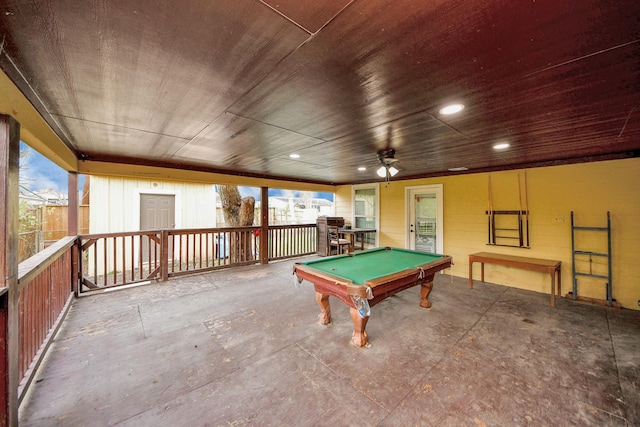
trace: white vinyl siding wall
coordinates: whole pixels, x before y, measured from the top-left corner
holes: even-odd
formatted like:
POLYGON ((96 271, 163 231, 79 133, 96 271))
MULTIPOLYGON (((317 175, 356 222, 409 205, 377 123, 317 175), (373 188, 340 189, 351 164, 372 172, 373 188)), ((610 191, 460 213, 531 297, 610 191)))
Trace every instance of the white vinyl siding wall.
POLYGON ((175 228, 204 228, 216 226, 216 197, 213 184, 155 180, 131 179, 116 177, 106 177, 92 176, 90 183, 90 233, 103 233, 129 231, 138 231, 140 227, 140 194, 169 194, 175 196, 175 228))

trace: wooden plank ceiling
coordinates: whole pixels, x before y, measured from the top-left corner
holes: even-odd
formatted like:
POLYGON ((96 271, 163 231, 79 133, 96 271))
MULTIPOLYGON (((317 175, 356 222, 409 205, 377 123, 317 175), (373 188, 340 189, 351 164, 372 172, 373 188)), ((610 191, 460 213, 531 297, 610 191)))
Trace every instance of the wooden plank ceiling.
POLYGON ((0 66, 80 160, 155 165, 315 183, 342 184, 376 181, 377 151, 393 147, 402 169, 395 179, 497 170, 639 156, 640 150, 640 1, 636 0, 520 0, 289 0, 143 1, 121 0, 76 1, 14 0, 0 5, 0 66), (465 104, 463 112, 449 116, 440 115, 439 108, 452 101, 465 104), (496 142, 508 142, 511 147, 501 152, 491 148, 496 142), (463 172, 451 172, 452 168, 468 168, 463 172))

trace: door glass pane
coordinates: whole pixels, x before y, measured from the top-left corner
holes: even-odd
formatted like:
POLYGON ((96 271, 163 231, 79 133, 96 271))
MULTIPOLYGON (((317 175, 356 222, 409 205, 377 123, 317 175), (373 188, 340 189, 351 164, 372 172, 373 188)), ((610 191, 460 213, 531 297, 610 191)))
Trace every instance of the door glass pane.
POLYGON ((424 252, 435 253, 437 245, 436 236, 436 226, 437 210, 436 195, 432 193, 430 194, 421 194, 415 195, 415 218, 416 224, 415 231, 415 249, 424 252))

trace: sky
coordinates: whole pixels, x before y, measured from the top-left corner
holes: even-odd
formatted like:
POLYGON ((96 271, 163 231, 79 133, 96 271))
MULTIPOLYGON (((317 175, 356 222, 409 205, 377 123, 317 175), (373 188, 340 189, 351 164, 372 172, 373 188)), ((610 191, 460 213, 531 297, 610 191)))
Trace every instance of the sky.
MULTIPOLYGON (((29 155, 25 158, 20 158, 20 184, 32 191, 51 189, 60 193, 66 195, 68 191, 68 173, 57 165, 24 143, 20 141, 20 150, 29 149, 29 155)), ((239 187, 241 197, 252 196, 259 202, 261 191, 259 187, 239 187)), ((269 195, 277 197, 288 196, 299 197, 301 192, 269 188, 269 195)), ((333 193, 328 193, 314 193, 315 197, 334 201, 333 193)), ((78 184, 81 191, 84 180, 82 175, 79 175, 78 184)))
POLYGON ((24 143, 20 141, 20 149, 21 153, 26 149, 30 150, 28 156, 20 159, 19 181, 21 185, 32 191, 36 191, 48 189, 52 189, 58 192, 66 195, 68 191, 68 175, 67 171, 63 169, 24 143))
MULTIPOLYGON (((290 190, 270 188, 268 193, 270 197, 287 197, 300 198, 302 193, 301 191, 290 190)), ((261 189, 258 187, 244 187, 240 186, 238 189, 242 197, 253 196, 256 201, 260 201, 261 193, 261 189)), ((332 201, 334 200, 334 194, 327 192, 314 192, 313 195, 316 198, 320 198, 332 201)))

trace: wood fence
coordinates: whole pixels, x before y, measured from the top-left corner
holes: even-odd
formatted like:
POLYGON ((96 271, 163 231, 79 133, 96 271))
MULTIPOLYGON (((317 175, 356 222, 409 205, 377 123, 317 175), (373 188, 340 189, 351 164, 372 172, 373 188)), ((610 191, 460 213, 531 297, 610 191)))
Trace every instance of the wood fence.
MULTIPOLYGON (((52 244, 68 235, 68 206, 50 205, 42 205, 34 207, 35 224, 31 229, 20 232, 19 239, 19 263, 48 247, 52 244)), ((78 234, 89 234, 89 205, 80 205, 78 208, 78 234)))

